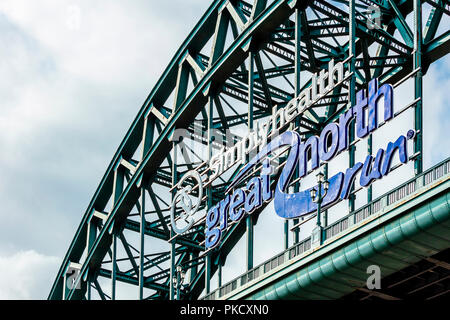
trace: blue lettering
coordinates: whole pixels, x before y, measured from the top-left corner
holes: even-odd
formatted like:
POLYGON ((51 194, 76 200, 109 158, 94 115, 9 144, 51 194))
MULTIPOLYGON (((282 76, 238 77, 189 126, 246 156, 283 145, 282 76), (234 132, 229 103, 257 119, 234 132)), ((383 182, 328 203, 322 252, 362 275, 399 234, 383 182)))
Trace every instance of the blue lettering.
POLYGON ((230 195, 227 195, 219 204, 220 222, 220 229, 223 230, 227 228, 227 220, 228 222, 227 212, 230 201, 230 195))
POLYGON ((378 128, 378 117, 377 104, 379 99, 383 96, 384 98, 384 121, 390 120, 393 116, 393 87, 389 84, 385 84, 378 89, 378 79, 374 79, 369 82, 368 88, 369 94, 369 99, 368 103, 369 107, 369 131, 372 132, 378 128))
POLYGON ((261 173, 262 181, 262 197, 264 202, 270 201, 273 197, 273 192, 270 188, 270 175, 272 171, 271 168, 269 159, 265 159, 263 162, 263 168, 261 173))
POLYGON ((384 159, 381 171, 382 175, 386 175, 389 173, 393 156, 394 153, 397 149, 399 152, 399 158, 402 163, 406 163, 408 159, 407 153, 406 138, 406 137, 402 135, 397 139, 394 143, 390 142, 389 143, 386 150, 386 155, 384 159))
POLYGON ((356 175, 363 165, 361 162, 357 162, 352 168, 348 168, 346 171, 344 181, 343 188, 341 194, 341 199, 347 199, 349 196, 351 187, 355 179, 356 175))
POLYGON ((366 123, 365 122, 365 110, 367 107, 368 101, 366 97, 365 90, 363 89, 359 91, 358 91, 356 95, 356 105, 353 107, 354 113, 356 117, 356 132, 358 137, 361 138, 365 137, 368 133, 368 127, 366 123))
POLYGON ((360 185, 364 187, 368 186, 376 179, 380 179, 382 176, 380 172, 381 162, 382 159, 384 154, 384 150, 383 149, 379 149, 376 156, 375 160, 372 167, 372 163, 373 157, 370 155, 367 156, 363 166, 360 178, 360 185))
MULTIPOLYGON (((312 201, 309 193, 310 189, 290 194, 286 192, 297 167, 300 179, 308 174, 308 162, 311 161, 311 170, 318 168, 321 161, 330 161, 340 152, 349 148, 349 126, 355 118, 356 133, 359 138, 363 138, 378 128, 378 102, 383 96, 384 100, 384 122, 394 118, 393 107, 393 87, 389 84, 385 84, 379 87, 378 79, 374 79, 369 82, 367 90, 359 90, 356 95, 356 104, 339 116, 339 123, 329 123, 324 127, 319 136, 314 135, 309 137, 305 142, 301 143, 299 134, 292 131, 287 131, 276 137, 266 145, 241 169, 227 188, 226 194, 243 181, 244 177, 252 173, 255 167, 262 163, 261 177, 254 177, 249 180, 245 189, 235 189, 233 193, 228 195, 216 205, 209 209, 206 217, 205 244, 207 248, 212 248, 220 242, 222 231, 228 228, 228 219, 234 222, 239 221, 246 213, 251 214, 260 208, 264 203, 274 198, 274 208, 277 215, 286 219, 296 218, 314 212, 317 208, 317 204, 312 201), (290 148, 287 159, 274 190, 271 190, 271 178, 272 170, 268 156, 277 149, 286 146, 290 148)), ((359 162, 344 172, 340 172, 328 179, 329 185, 328 191, 322 202, 323 209, 328 207, 343 199, 348 199, 357 174, 361 171, 359 179, 359 186, 366 187, 390 172, 392 160, 397 149, 401 163, 406 163, 408 159, 406 137, 402 135, 394 142, 389 142, 386 149, 379 149, 375 157, 368 155, 363 163, 359 162)), ((277 117, 281 119, 284 115, 281 111, 274 113, 272 126, 277 128, 277 117)), ((408 139, 414 138, 415 131, 409 130, 408 139)), ((244 148, 248 146, 244 140, 244 148)))
POLYGON ((349 140, 349 133, 348 135, 349 126, 351 122, 354 117, 353 112, 353 107, 352 107, 344 113, 340 115, 339 122, 339 143, 338 152, 340 152, 348 148, 349 140))
POLYGON ((212 248, 218 245, 219 242, 221 238, 221 230, 216 228, 211 230, 207 229, 206 228, 205 235, 205 247, 208 248, 212 248))

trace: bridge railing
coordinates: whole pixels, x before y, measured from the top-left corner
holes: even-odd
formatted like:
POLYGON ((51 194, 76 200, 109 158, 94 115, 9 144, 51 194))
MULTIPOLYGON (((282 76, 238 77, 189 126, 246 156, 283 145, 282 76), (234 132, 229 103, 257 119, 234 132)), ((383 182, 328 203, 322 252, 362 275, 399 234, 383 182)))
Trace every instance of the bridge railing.
MULTIPOLYGON (((450 175, 450 158, 448 158, 397 187, 335 222, 324 228, 325 232, 325 241, 332 241, 332 238, 338 235, 352 226, 360 223, 381 210, 397 203, 409 195, 426 187, 433 182, 442 178, 442 177, 450 175)), ((216 300, 240 288, 250 282, 260 279, 263 275, 276 268, 282 265, 286 262, 298 256, 303 254, 311 249, 311 238, 309 237, 295 244, 282 252, 222 286, 218 288, 202 298, 202 300, 216 300)))
POLYGON ((450 172, 450 160, 448 159, 425 171, 421 174, 402 184, 396 188, 381 196, 344 217, 324 228, 325 230, 325 241, 335 236, 344 231, 353 225, 361 222, 373 214, 378 212, 382 209, 394 204, 400 201, 409 195, 439 179, 450 172))

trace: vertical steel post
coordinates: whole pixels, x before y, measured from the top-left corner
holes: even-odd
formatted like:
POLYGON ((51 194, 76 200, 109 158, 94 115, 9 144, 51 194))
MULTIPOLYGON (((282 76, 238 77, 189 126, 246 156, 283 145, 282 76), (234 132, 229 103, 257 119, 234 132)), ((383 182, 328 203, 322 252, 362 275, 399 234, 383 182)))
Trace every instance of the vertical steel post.
MULTIPOLYGON (((190 278, 189 283, 191 283, 195 278, 197 274, 197 265, 190 267, 190 278)), ((192 260, 190 261, 195 260, 198 258, 198 253, 194 252, 192 252, 191 254, 190 252, 190 258, 192 260)))
MULTIPOLYGON (((367 140, 368 146, 367 151, 368 149, 368 155, 372 155, 373 140, 372 135, 371 133, 370 133, 367 140)), ((367 187, 367 201, 369 204, 372 200, 372 185, 369 185, 368 189, 367 187)))
MULTIPOLYGON (((118 230, 116 230, 115 221, 112 221, 111 231, 112 237, 112 253, 111 288, 111 300, 115 300, 116 294, 116 284, 117 262, 116 260, 117 256, 117 236, 118 230)), ((124 169, 121 165, 119 160, 116 164, 114 175, 113 190, 113 201, 111 210, 113 209, 122 194, 125 174, 124 169)))
MULTIPOLYGON (((295 96, 299 95, 301 91, 301 46, 301 32, 302 34, 301 25, 301 12, 297 7, 295 10, 295 62, 294 60, 295 66, 295 96)), ((299 240, 299 228, 294 230, 294 237, 293 242, 298 244, 299 240)), ((299 192, 300 181, 294 186, 294 192, 299 192)), ((299 169, 297 165, 294 174, 294 179, 298 178, 299 169)), ((295 121, 295 126, 298 127, 300 123, 299 116, 295 121)), ((299 223, 299 219, 294 219, 292 224, 296 225, 299 223)))
MULTIPOLYGON (((322 230, 324 230, 328 225, 328 210, 324 210, 322 213, 322 230)), ((324 178, 326 182, 328 179, 328 163, 325 163, 323 171, 324 174, 324 178)), ((324 236, 322 236, 322 241, 324 238, 324 236)))
MULTIPOLYGON (((169 295, 169 299, 172 300, 174 299, 174 292, 173 279, 174 275, 175 255, 175 242, 173 239, 171 243, 170 260, 170 280, 169 289, 170 287, 169 295)), ((173 230, 170 230, 170 233, 171 239, 174 235, 173 230)))
POLYGON ((289 220, 285 220, 284 223, 284 250, 286 250, 289 246, 289 220))
MULTIPOLYGON (((355 106, 356 94, 356 76, 355 72, 356 54, 355 48, 356 34, 355 7, 355 0, 350 0, 349 3, 349 56, 351 56, 349 64, 349 70, 352 74, 350 78, 349 93, 349 108, 355 106)), ((351 145, 349 149, 349 168, 353 167, 355 163, 355 145, 351 145)), ((355 138, 355 122, 353 119, 349 127, 349 143, 353 142, 355 138)), ((350 212, 354 211, 355 206, 354 193, 349 198, 349 210, 350 212)), ((352 185, 351 192, 354 188, 352 185)))
MULTIPOLYGON (((207 152, 208 164, 210 161, 212 156, 213 128, 213 122, 214 102, 214 98, 212 93, 210 93, 208 102, 207 117, 207 126, 208 144, 208 148, 207 152)), ((210 294, 211 267, 212 261, 210 253, 205 257, 205 288, 206 294, 210 294)), ((212 207, 212 186, 211 184, 206 188, 207 200, 207 211, 212 207)))
POLYGON ((253 267, 253 240, 254 236, 253 231, 253 226, 251 216, 248 216, 246 220, 247 238, 247 251, 247 270, 251 270, 253 267))
POLYGON ((423 170, 423 149, 422 145, 423 139, 423 119, 422 114, 423 110, 422 91, 423 87, 422 80, 423 75, 422 68, 422 45, 423 41, 422 32, 422 19, 421 0, 414 0, 414 55, 413 59, 414 63, 414 69, 421 68, 415 75, 415 99, 420 98, 420 100, 416 103, 414 116, 415 128, 417 133, 414 142, 414 153, 419 155, 415 158, 414 166, 416 175, 420 174, 423 170))
POLYGON ((143 300, 143 294, 144 274, 144 261, 145 227, 145 222, 146 224, 145 215, 145 188, 144 177, 143 179, 141 187, 140 211, 140 239, 139 262, 139 300, 143 300))
MULTIPOLYGON (((88 220, 88 227, 87 225, 88 230, 87 241, 87 246, 86 248, 88 253, 91 250, 92 246, 96 239, 97 233, 97 220, 92 217, 91 218, 89 222, 88 220)), ((92 277, 88 271, 87 281, 88 291, 88 300, 91 300, 91 289, 92 277)))
POLYGON ((301 32, 302 34, 301 25, 301 13, 300 9, 296 8, 295 11, 295 22, 296 20, 295 27, 295 62, 294 60, 295 66, 295 96, 299 96, 301 89, 300 75, 301 69, 301 32))
POLYGON ((62 278, 62 283, 63 281, 62 288, 62 299, 60 300, 66 300, 67 290, 67 275, 64 275, 62 278))
MULTIPOLYGON (((254 89, 254 55, 251 49, 249 52, 248 89, 248 129, 253 131, 253 125, 254 105, 253 101, 254 89)), ((247 248, 247 270, 253 269, 253 258, 254 242, 253 244, 254 239, 253 224, 252 216, 253 215, 249 214, 246 219, 247 248)))
POLYGON ((322 233, 321 220, 321 210, 322 196, 321 192, 322 186, 322 184, 319 180, 318 185, 318 193, 317 197, 318 201, 317 202, 317 226, 319 230, 318 237, 319 235, 319 244, 322 245, 323 241, 322 233))
POLYGON ((91 277, 89 274, 87 277, 87 299, 88 301, 92 300, 91 283, 91 277))
POLYGON ((249 54, 249 60, 248 81, 248 129, 251 130, 253 129, 253 125, 254 103, 253 99, 254 93, 254 54, 250 49, 249 54))
MULTIPOLYGON (((170 258, 170 282, 169 299, 172 300, 174 299, 175 291, 174 285, 173 283, 175 267, 176 239, 173 239, 171 243, 170 258)), ((177 159, 176 142, 174 141, 172 145, 172 186, 175 186, 177 182, 177 159)), ((173 238, 175 235, 173 229, 171 227, 170 234, 170 238, 173 238)), ((176 193, 175 188, 172 193, 172 202, 175 197, 176 193)))
POLYGON ((219 289, 222 285, 222 261, 223 260, 219 259, 218 270, 218 287, 219 289))

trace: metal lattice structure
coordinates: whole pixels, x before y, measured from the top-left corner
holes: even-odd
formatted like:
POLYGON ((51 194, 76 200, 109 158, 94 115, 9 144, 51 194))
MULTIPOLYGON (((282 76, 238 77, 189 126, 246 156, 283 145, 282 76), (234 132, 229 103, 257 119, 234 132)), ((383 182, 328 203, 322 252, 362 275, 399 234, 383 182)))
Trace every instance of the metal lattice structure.
MULTIPOLYGON (((247 269, 253 269, 253 227, 261 210, 227 229, 219 248, 205 253, 204 244, 204 224, 198 223, 185 234, 175 235, 171 229, 169 212, 177 183, 185 173, 194 168, 204 176, 211 174, 206 169, 212 154, 221 148, 214 137, 229 143, 234 137, 226 134, 229 130, 239 137, 242 130, 253 129, 257 121, 270 116, 274 107, 283 107, 311 83, 311 75, 326 69, 330 60, 344 63, 347 72, 344 81, 298 116, 293 127, 304 138, 317 134, 329 123, 336 120, 348 107, 354 105, 356 91, 365 88, 370 79, 376 78, 395 87, 407 79, 414 79, 414 101, 406 107, 414 111, 415 129, 418 133, 414 140, 415 174, 422 175, 422 79, 431 64, 450 52, 450 31, 438 32, 440 26, 450 15, 450 2, 444 0, 215 0, 180 47, 141 108, 108 167, 83 217, 49 294, 49 299, 115 299, 118 281, 135 286, 139 299, 198 299, 203 293, 210 294, 210 280, 215 272, 219 274, 228 254, 244 235, 247 239, 247 269), (185 146, 186 152, 181 156, 172 137, 176 129, 184 129, 197 138, 194 147, 185 146), (177 290, 172 279, 177 276, 177 265, 187 272, 183 288, 177 290), (66 286, 69 268, 77 271, 73 287, 66 286), (101 282, 104 277, 111 288, 108 295, 101 282), (422 15, 426 7, 428 16, 422 15)), ((224 189, 241 167, 235 166, 231 173, 206 186, 206 195, 202 204, 203 210, 224 197, 224 189)), ((349 166, 354 165, 354 145, 349 152, 349 166)), ((347 204, 350 213, 356 209, 351 197, 347 204)), ((299 187, 298 179, 291 184, 294 189, 299 187)), ((369 187, 367 203, 373 200, 369 187)), ((370 139, 368 153, 372 152, 370 139)))

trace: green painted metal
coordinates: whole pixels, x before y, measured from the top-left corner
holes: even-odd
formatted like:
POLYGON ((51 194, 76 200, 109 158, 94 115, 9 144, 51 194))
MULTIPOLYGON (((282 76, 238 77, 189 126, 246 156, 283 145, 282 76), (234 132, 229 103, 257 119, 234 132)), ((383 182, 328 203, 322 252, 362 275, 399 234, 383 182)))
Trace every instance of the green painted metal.
MULTIPOLYGON (((326 67, 329 60, 342 61, 350 57, 347 67, 352 73, 348 91, 342 88, 335 89, 330 97, 317 102, 306 115, 296 119, 295 126, 303 137, 316 133, 326 124, 337 119, 341 113, 354 104, 356 90, 361 88, 370 76, 394 84, 415 69, 415 98, 422 98, 422 78, 431 63, 447 54, 450 49, 450 31, 436 36, 440 24, 450 12, 447 5, 441 0, 372 0, 328 1, 277 0, 233 1, 215 0, 180 47, 139 111, 108 167, 80 223, 50 292, 49 299, 73 299, 92 298, 92 292, 102 299, 115 298, 115 288, 110 298, 102 289, 96 277, 110 277, 113 289, 118 280, 138 286, 140 299, 173 299, 175 295, 172 279, 177 276, 174 271, 177 265, 190 270, 189 285, 176 297, 196 300, 204 289, 209 292, 209 281, 216 271, 221 272, 222 262, 240 238, 252 231, 260 212, 255 213, 253 221, 235 225, 226 232, 220 248, 220 260, 217 250, 202 257, 204 226, 197 226, 190 234, 175 237, 166 252, 152 252, 152 248, 143 246, 145 237, 166 241, 174 237, 169 224, 168 214, 169 200, 173 190, 161 192, 159 187, 170 189, 183 174, 194 167, 171 155, 175 145, 168 140, 176 128, 185 128, 190 132, 205 131, 210 127, 224 131, 246 123, 252 129, 254 122, 270 114, 272 105, 283 106, 302 89, 312 84, 307 80, 301 89, 300 79, 308 79, 307 73, 314 73, 326 67), (117 243, 118 236, 125 249, 116 258, 118 265, 127 260, 132 267, 129 271, 107 270, 105 261, 113 243, 117 243), (383 16, 383 29, 370 29, 364 19, 364 12, 372 3, 381 7, 383 16), (81 264, 80 276, 81 290, 72 290, 65 287, 65 272, 71 262, 81 264), (423 4, 434 6, 422 36, 420 9, 423 4), (139 232, 138 251, 127 239, 126 232, 139 232), (244 102, 248 107, 245 113, 235 107, 228 99, 244 102), (150 194, 152 210, 146 212, 144 200, 145 190, 150 194), (410 14, 416 18, 413 27, 407 21, 410 14), (152 293, 145 298, 143 288, 151 289, 152 293), (368 48, 374 44, 378 46, 375 54, 368 48), (285 80, 286 87, 277 84, 285 80), (325 117, 320 110, 325 107, 325 117), (394 36, 397 30, 401 37, 394 36), (249 68, 244 64, 250 60, 249 68)), ((415 127, 419 132, 416 138, 415 151, 416 175, 423 171, 422 145, 423 113, 424 102, 419 99, 413 106, 415 113, 415 127)), ((207 190, 207 203, 203 205, 208 208, 223 197, 224 186, 234 177, 235 172, 219 186, 207 190)), ((207 147, 210 158, 215 147, 209 136, 200 142, 207 147)), ((354 163, 355 145, 350 148, 350 166, 354 163)), ((249 250, 247 257, 253 256, 253 241, 248 240, 249 250)), ((351 198, 348 210, 353 211, 355 202, 351 198)), ((299 244, 297 231, 294 235, 294 243, 299 244)), ((351 140, 354 140, 354 129, 351 125, 351 140)), ((198 164, 209 159, 197 158, 198 164)), ((299 182, 291 186, 298 191, 299 182)), ((288 244, 287 232, 284 243, 288 244)))
POLYGON ((246 218, 246 227, 247 243, 246 250, 247 266, 247 270, 249 270, 253 268, 254 253, 254 235, 253 220, 251 215, 246 218))
POLYGON ((317 197, 318 198, 314 199, 317 203, 316 223, 316 227, 318 230, 318 235, 317 233, 318 239, 318 245, 322 245, 324 240, 324 231, 322 223, 322 211, 321 213, 322 208, 321 206, 323 199, 326 195, 322 195, 322 182, 318 180, 317 193, 317 197))
MULTIPOLYGON (((328 210, 323 210, 322 215, 322 220, 321 224, 323 227, 324 228, 328 226, 328 210)), ((328 180, 329 176, 328 175, 328 163, 326 163, 323 167, 324 180, 328 180)), ((325 239, 325 237, 322 238, 325 239)))
MULTIPOLYGON (((302 58, 301 55, 301 45, 302 35, 304 32, 302 29, 302 24, 306 25, 305 18, 306 15, 304 11, 297 8, 295 10, 295 57, 294 64, 295 70, 294 74, 295 80, 295 95, 299 95, 301 92, 301 70, 302 72, 301 63, 302 58)), ((314 68, 315 64, 314 51, 313 52, 311 40, 307 41, 307 49, 312 61, 312 65, 314 68)), ((299 242, 299 237, 300 233, 299 228, 294 230, 293 240, 294 244, 299 242)), ((300 182, 294 185, 293 192, 298 192, 300 189, 300 182)), ((297 179, 299 175, 299 170, 297 167, 294 173, 293 179, 297 179)), ((289 246, 289 240, 286 236, 285 246, 286 250, 289 246)), ((300 127, 300 120, 296 119, 295 123, 295 127, 300 127)), ((293 225, 297 225, 299 223, 299 219, 293 219, 293 225)), ((285 224, 285 228, 289 228, 289 224, 285 224)))
POLYGON ((422 33, 422 17, 421 0, 414 0, 414 26, 415 30, 414 47, 414 69, 421 69, 416 73, 414 85, 415 94, 415 98, 420 100, 416 103, 414 117, 414 123, 416 132, 418 132, 415 138, 414 151, 418 155, 415 161, 415 173, 420 174, 423 169, 423 129, 422 92, 423 88, 422 79, 423 75, 422 68, 422 44, 423 40, 422 33))
POLYGON ((145 189, 141 188, 140 212, 140 237, 139 260, 139 298, 141 301, 144 297, 143 293, 144 283, 144 261, 145 239, 145 226, 146 222, 145 215, 145 189))
MULTIPOLYGON (((175 274, 176 262, 176 243, 177 243, 176 239, 173 239, 170 244, 170 275, 168 280, 169 284, 169 299, 174 300, 176 288, 174 288, 174 284, 173 280, 177 275, 175 274)), ((173 169, 172 172, 172 185, 175 185, 177 182, 177 153, 175 146, 172 149, 173 154, 172 155, 172 160, 173 160, 171 165, 173 169)), ((173 238, 175 234, 171 228, 170 233, 170 238, 173 238)), ((175 197, 175 192, 172 192, 172 202, 175 197)), ((177 294, 177 299, 179 297, 177 294)))
MULTIPOLYGON (((356 15, 355 0, 349 0, 349 13, 350 11, 349 20, 349 53, 350 60, 349 65, 350 79, 349 86, 348 109, 355 105, 356 101, 356 35, 356 15)), ((355 146, 351 145, 349 149, 349 167, 352 168, 355 164, 355 146)), ((349 143, 353 142, 355 138, 355 122, 354 120, 350 123, 349 130, 349 143)), ((349 212, 354 211, 355 207, 355 194, 351 194, 348 201, 349 208, 349 212)), ((351 190, 352 192, 354 189, 354 185, 352 185, 351 190)))
MULTIPOLYGON (((254 68, 254 54, 250 48, 249 54, 248 85, 248 95, 249 99, 247 121, 248 119, 248 130, 253 130, 254 126, 254 105, 253 101, 254 95, 254 85, 255 81, 254 68)), ((248 215, 246 219, 246 233, 247 239, 246 248, 247 266, 247 270, 253 269, 254 253, 254 220, 252 215, 248 215)))
MULTIPOLYGON (((212 155, 212 146, 213 140, 211 128, 212 128, 214 107, 212 94, 209 98, 208 109, 207 113, 208 129, 208 163, 211 159, 212 155)), ((210 291, 210 283, 212 271, 212 259, 211 255, 207 255, 205 265, 205 291, 207 295, 210 291)), ((207 209, 209 210, 213 205, 212 185, 207 188, 207 209)))
POLYGON ((408 46, 412 46, 413 44, 413 34, 401 12, 396 4, 393 0, 388 0, 388 2, 391 7, 395 13, 394 23, 398 29, 403 39, 408 46))

